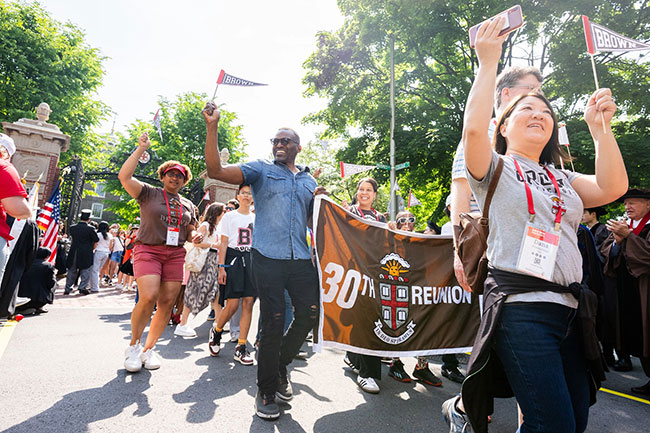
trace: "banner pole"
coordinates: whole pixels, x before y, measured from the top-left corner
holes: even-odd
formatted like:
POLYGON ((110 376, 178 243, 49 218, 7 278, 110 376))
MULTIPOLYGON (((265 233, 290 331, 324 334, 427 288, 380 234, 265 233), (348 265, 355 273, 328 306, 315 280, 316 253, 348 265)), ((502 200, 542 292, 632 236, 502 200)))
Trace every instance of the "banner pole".
MULTIPOLYGON (((590 56, 592 67, 596 88, 598 91, 600 88, 595 65, 594 56, 593 54, 590 54, 590 56)), ((603 132, 606 133, 606 127, 604 118, 604 114, 600 111, 601 117, 601 122, 602 124, 603 132)))

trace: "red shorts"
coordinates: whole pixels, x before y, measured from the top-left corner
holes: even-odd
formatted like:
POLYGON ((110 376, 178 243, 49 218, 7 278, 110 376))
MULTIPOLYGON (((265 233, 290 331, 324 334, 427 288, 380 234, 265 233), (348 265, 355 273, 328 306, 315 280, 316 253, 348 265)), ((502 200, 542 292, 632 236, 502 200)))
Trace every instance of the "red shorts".
POLYGON ((133 261, 134 275, 136 279, 142 276, 149 275, 157 275, 161 276, 161 281, 177 281, 181 282, 183 279, 183 271, 186 249, 182 246, 152 245, 136 244, 134 248, 134 257, 133 261))

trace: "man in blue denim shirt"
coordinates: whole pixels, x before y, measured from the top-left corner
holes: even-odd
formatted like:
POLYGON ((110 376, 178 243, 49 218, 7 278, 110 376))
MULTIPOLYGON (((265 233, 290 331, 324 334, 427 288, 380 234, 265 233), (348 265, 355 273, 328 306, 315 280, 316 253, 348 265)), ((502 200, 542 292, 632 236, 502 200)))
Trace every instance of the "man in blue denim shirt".
POLYGON ((314 195, 326 192, 323 187, 318 187, 308 168, 295 165, 296 154, 301 151, 300 140, 296 132, 289 128, 280 128, 271 140, 274 161, 258 160, 238 165, 222 166, 217 142, 217 132, 220 113, 215 104, 210 101, 203 110, 207 131, 205 154, 208 176, 232 184, 251 184, 255 204, 256 222, 252 246, 252 263, 253 281, 260 297, 261 333, 258 354, 258 391, 255 404, 257 415, 263 419, 277 419, 281 414, 275 398, 287 401, 292 399, 292 388, 288 379, 287 366, 298 352, 307 334, 318 318, 319 285, 316 271, 312 263, 306 236, 308 222, 313 210, 314 195), (294 321, 283 337, 284 316, 285 312, 284 289, 289 292, 294 310, 294 321))

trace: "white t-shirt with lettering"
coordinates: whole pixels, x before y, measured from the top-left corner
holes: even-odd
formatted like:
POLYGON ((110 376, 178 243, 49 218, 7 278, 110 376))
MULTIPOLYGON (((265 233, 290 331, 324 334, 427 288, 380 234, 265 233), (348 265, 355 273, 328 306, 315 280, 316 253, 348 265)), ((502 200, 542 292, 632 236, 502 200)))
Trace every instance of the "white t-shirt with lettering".
POLYGON ((227 213, 223 217, 220 223, 221 235, 228 237, 228 247, 241 251, 250 251, 255 217, 255 213, 244 214, 240 213, 238 209, 227 213))

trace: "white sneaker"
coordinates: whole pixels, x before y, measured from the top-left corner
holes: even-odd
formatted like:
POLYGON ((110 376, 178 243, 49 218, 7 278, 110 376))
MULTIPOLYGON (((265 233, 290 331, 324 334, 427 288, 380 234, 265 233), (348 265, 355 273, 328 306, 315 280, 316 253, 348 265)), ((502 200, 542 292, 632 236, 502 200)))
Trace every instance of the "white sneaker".
POLYGON ((197 335, 195 331, 187 325, 183 326, 179 324, 178 324, 175 329, 174 334, 175 335, 183 337, 192 338, 196 337, 197 335))
POLYGON ((127 371, 132 373, 137 372, 141 370, 143 363, 141 356, 142 356, 142 347, 139 341, 136 344, 128 347, 125 352, 125 358, 124 366, 127 371))
POLYGON ((115 288, 118 289, 122 290, 123 289, 123 285, 119 283, 115 285, 115 288))
POLYGON ((366 378, 359 376, 357 378, 357 383, 362 390, 366 392, 375 394, 379 393, 380 390, 378 385, 374 379, 369 377, 370 378, 366 378))
POLYGON ((239 333, 230 332, 230 341, 231 343, 235 343, 238 342, 239 337, 239 333))
POLYGON ((161 364, 161 360, 153 349, 150 349, 142 353, 141 358, 143 364, 146 369, 150 370, 154 370, 160 368, 161 364))

